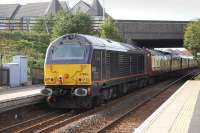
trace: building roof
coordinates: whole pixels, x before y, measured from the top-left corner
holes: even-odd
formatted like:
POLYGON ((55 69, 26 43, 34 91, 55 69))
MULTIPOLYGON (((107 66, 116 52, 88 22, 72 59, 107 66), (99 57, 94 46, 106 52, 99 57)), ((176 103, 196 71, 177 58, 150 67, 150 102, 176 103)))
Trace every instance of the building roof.
MULTIPOLYGON (((81 0, 71 9, 72 13, 76 13, 78 11, 85 13, 86 13, 91 16, 98 17, 96 16, 101 17, 103 16, 103 8, 100 3, 99 0, 93 0, 92 4, 90 5, 85 2, 81 0)), ((105 17, 108 17, 109 16, 106 12, 105 15, 105 17)))
POLYGON ((52 0, 49 4, 47 10, 45 11, 45 15, 54 14, 55 14, 60 10, 62 9, 63 11, 63 9, 59 1, 57 0, 52 0))
POLYGON ((79 11, 84 13, 88 13, 88 12, 90 9, 91 8, 90 5, 85 2, 81 0, 70 10, 74 13, 75 13, 79 11))
POLYGON ((27 17, 33 17, 44 16, 45 14, 45 12, 48 7, 49 3, 48 2, 45 2, 41 3, 29 3, 25 5, 21 6, 21 7, 18 12, 16 16, 16 18, 27 17))
POLYGON ((66 10, 67 8, 68 10, 67 4, 64 4, 64 2, 62 2, 61 3, 57 0, 52 0, 51 2, 47 2, 35 3, 29 3, 25 5, 21 6, 21 7, 18 12, 16 16, 16 18, 29 17, 40 17, 45 16, 50 14, 54 14, 60 10, 61 10, 65 9, 63 8, 64 6, 66 10))
POLYGON ((16 11, 17 11, 20 6, 19 4, 0 4, 0 18, 9 18, 10 19, 15 16, 16 11))
POLYGON ((93 0, 91 7, 92 8, 93 8, 95 12, 95 16, 103 16, 103 9, 99 1, 100 0, 93 0))
POLYGON ((60 3, 63 9, 65 10, 69 10, 68 3, 67 5, 66 1, 60 1, 60 3))

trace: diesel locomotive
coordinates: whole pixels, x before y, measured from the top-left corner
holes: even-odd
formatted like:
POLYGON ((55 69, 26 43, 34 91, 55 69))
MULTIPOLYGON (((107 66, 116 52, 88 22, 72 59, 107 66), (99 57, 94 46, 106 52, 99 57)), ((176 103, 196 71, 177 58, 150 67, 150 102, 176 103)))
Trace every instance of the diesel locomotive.
POLYGON ((180 72, 191 69, 197 66, 196 62, 193 58, 183 57, 169 53, 141 48, 133 45, 112 41, 113 40, 99 38, 94 36, 78 34, 67 34, 58 38, 50 44, 47 50, 44 68, 44 83, 45 87, 41 92, 46 96, 49 103, 52 107, 61 108, 90 108, 95 104, 100 103, 125 94, 130 92, 135 88, 143 87, 159 77, 174 72, 180 72))

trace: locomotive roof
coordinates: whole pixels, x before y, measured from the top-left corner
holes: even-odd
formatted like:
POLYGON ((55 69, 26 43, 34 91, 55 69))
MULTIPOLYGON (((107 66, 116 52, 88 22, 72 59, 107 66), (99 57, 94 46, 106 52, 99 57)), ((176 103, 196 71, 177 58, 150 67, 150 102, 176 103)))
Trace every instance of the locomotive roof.
POLYGON ((83 45, 90 45, 95 49, 101 49, 114 51, 129 52, 144 52, 144 50, 136 46, 124 43, 117 42, 109 39, 104 39, 97 37, 89 35, 77 34, 68 34, 63 36, 62 36, 57 39, 53 42, 52 41, 52 45, 59 43, 72 42, 70 43, 77 42, 78 42, 83 45))

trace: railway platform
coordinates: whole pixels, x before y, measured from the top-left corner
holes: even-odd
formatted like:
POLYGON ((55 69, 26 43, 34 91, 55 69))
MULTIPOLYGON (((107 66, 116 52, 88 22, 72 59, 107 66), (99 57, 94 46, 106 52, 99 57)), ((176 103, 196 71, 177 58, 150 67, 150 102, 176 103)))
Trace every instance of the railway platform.
POLYGON ((6 88, 1 87, 0 92, 0 113, 4 111, 5 111, 16 108, 21 107, 27 105, 36 103, 44 99, 40 92, 43 87, 42 85, 35 85, 33 86, 27 86, 16 88, 6 88))
POLYGON ((134 133, 199 133, 200 131, 200 81, 188 81, 181 87, 164 103, 149 117, 136 129, 135 129, 134 133))
POLYGON ((7 86, 3 86, 1 87, 0 85, 0 95, 3 94, 13 93, 18 92, 32 90, 40 89, 44 86, 42 85, 25 85, 27 86, 23 86, 12 88, 7 86))

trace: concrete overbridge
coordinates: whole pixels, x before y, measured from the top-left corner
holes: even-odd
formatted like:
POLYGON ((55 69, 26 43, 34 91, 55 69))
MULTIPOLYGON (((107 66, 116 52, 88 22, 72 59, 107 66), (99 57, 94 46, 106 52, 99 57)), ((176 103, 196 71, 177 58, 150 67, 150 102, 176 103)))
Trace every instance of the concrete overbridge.
POLYGON ((116 20, 116 24, 122 34, 128 43, 135 43, 141 47, 155 48, 172 47, 183 47, 183 43, 185 26, 190 22, 188 21, 162 21, 134 20, 116 20))

